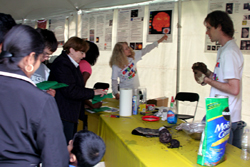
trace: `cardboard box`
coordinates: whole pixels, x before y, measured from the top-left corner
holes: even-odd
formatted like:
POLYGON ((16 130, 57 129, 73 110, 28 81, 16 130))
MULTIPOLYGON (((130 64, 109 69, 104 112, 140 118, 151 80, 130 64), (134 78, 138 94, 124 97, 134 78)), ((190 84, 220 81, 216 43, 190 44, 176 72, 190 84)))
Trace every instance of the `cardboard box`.
POLYGON ((147 101, 147 104, 154 104, 158 107, 165 106, 163 107, 168 107, 168 97, 158 97, 160 98, 151 99, 147 101))

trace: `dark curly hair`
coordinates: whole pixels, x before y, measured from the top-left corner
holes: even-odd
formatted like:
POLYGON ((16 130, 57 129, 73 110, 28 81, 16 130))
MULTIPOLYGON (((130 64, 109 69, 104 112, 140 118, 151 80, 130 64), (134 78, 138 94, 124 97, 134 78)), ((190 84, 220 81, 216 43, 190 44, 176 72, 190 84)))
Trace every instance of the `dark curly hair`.
POLYGON ((94 66, 92 65, 95 65, 96 62, 98 57, 99 57, 99 50, 98 46, 94 43, 89 41, 85 41, 89 44, 89 49, 86 53, 86 54, 85 58, 82 59, 86 60, 90 65, 94 66))
POLYGON ((234 26, 232 21, 230 17, 226 12, 217 10, 218 11, 214 11, 208 14, 204 21, 204 25, 205 23, 209 23, 212 27, 218 28, 217 27, 220 25, 223 32, 230 37, 233 37, 234 33, 234 26))
POLYGON ((97 164, 102 158, 105 153, 106 149, 105 143, 104 142, 101 137, 90 131, 86 130, 82 130, 78 132, 77 132, 74 137, 73 140, 73 149, 71 150, 71 154, 72 153, 76 156, 78 167, 91 167, 97 164))
POLYGON ((37 28, 36 30, 41 34, 43 38, 45 43, 45 47, 47 47, 51 52, 55 52, 57 49, 58 45, 57 40, 55 36, 54 32, 51 31, 46 29, 37 28))
POLYGON ((14 19, 13 19, 11 15, 2 13, 0 13, 0 43, 2 43, 5 35, 12 27, 16 25, 16 23, 14 19))

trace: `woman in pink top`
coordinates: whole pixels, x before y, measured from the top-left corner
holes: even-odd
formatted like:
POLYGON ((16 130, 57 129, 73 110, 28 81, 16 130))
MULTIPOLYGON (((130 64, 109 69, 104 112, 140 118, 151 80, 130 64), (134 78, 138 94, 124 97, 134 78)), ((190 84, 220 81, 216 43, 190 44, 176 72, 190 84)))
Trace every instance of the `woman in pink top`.
POLYGON ((96 62, 99 55, 99 50, 96 44, 92 42, 88 41, 86 41, 89 45, 89 49, 86 53, 86 54, 85 58, 82 59, 79 64, 80 70, 83 76, 85 84, 85 86, 88 79, 92 73, 92 71, 91 66, 95 65, 96 62))
POLYGON ((86 87, 86 83, 88 79, 92 73, 92 69, 90 63, 84 59, 82 59, 79 64, 80 70, 83 75, 84 80, 85 84, 86 87))
MULTIPOLYGON (((86 41, 89 45, 89 49, 86 53, 86 54, 85 58, 82 59, 79 64, 80 70, 82 74, 84 80, 85 86, 87 81, 91 75, 92 74, 92 70, 91 66, 95 65, 96 62, 99 55, 99 50, 96 44, 92 42, 88 41, 86 41)), ((102 102, 100 102, 93 104, 89 100, 85 100, 83 105, 81 106, 86 106, 84 107, 92 109, 96 108, 100 108, 102 106, 102 102)), ((87 115, 84 114, 86 108, 82 107, 80 115, 80 121, 81 119, 84 123, 84 129, 87 129, 87 115)))

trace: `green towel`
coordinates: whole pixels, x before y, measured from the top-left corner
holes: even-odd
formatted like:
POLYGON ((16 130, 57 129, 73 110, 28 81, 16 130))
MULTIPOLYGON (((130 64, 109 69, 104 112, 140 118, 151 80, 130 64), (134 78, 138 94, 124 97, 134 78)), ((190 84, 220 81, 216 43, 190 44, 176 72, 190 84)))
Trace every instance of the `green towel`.
POLYGON ((108 107, 100 107, 102 108, 90 109, 96 113, 108 110, 110 110, 110 108, 108 107))
POLYGON ((44 81, 42 82, 41 82, 37 84, 36 84, 39 89, 44 90, 52 89, 56 89, 68 86, 68 85, 63 83, 59 83, 55 81, 44 81))
POLYGON ((108 93, 110 94, 105 95, 102 97, 99 96, 101 95, 95 95, 93 99, 92 100, 92 104, 94 104, 101 101, 106 98, 113 98, 113 97, 112 93, 108 93))
POLYGON ((67 87, 69 85, 62 83, 57 83, 57 84, 49 88, 52 89, 56 89, 64 87, 67 87))

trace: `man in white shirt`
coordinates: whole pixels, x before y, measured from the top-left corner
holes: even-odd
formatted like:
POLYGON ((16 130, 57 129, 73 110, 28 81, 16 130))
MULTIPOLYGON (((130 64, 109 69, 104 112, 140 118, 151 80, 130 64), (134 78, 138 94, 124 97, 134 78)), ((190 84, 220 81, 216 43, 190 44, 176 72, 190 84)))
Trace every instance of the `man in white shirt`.
MULTIPOLYGON (((242 76, 244 60, 243 56, 239 48, 236 44, 233 38, 234 32, 234 28, 233 23, 231 19, 227 13, 222 11, 215 11, 208 14, 204 21, 204 25, 205 25, 207 29, 206 34, 208 35, 212 42, 218 42, 221 46, 217 54, 217 60, 213 74, 209 69, 208 72, 200 75, 200 80, 202 85, 208 84, 211 86, 210 97, 215 97, 215 95, 220 95, 228 97, 229 108, 231 116, 231 127, 230 136, 228 142, 229 143, 237 147, 241 148, 241 138, 245 124, 241 119, 242 97, 242 76)), ((199 65, 199 63, 196 63, 192 66, 199 65)), ((202 63, 201 64, 206 65, 202 63)))

